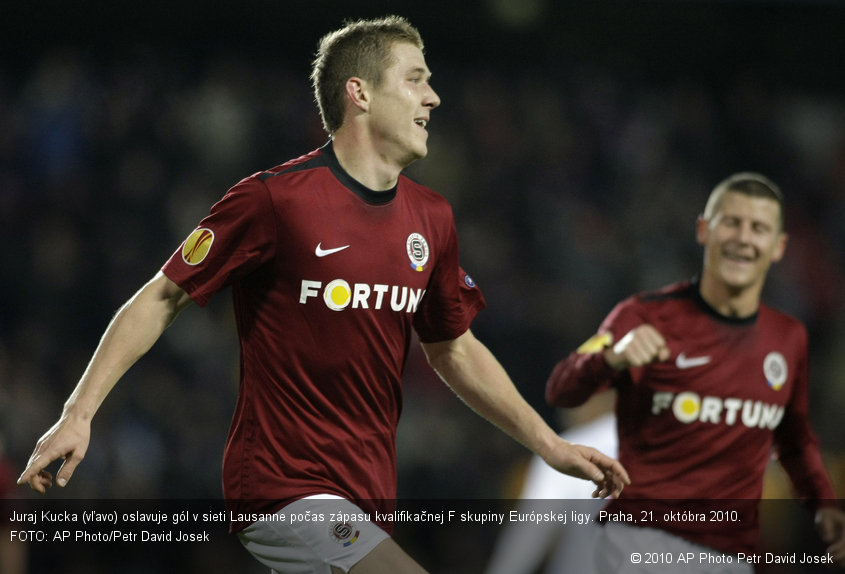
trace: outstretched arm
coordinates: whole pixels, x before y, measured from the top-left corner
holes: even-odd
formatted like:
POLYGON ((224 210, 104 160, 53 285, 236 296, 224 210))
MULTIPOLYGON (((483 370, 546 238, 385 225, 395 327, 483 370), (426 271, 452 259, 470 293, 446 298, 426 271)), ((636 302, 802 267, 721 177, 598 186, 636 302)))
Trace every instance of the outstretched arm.
POLYGON ((549 465, 563 473, 593 481, 597 486, 595 496, 619 495, 625 485, 630 483, 627 473, 620 463, 589 447, 573 444, 561 439, 519 393, 503 368, 491 352, 468 331, 455 339, 443 342, 422 344, 431 365, 441 377, 472 409, 544 459, 549 465))
POLYGON ((58 486, 65 486, 86 453, 90 438, 91 420, 105 398, 124 373, 142 356, 147 352, 176 317, 191 301, 187 293, 160 272, 121 307, 107 328, 86 370, 65 404, 60 418, 39 440, 24 471, 18 480, 18 484, 28 483, 35 490, 43 494, 53 482, 51 474, 43 469, 61 457, 64 461, 57 475, 58 486))

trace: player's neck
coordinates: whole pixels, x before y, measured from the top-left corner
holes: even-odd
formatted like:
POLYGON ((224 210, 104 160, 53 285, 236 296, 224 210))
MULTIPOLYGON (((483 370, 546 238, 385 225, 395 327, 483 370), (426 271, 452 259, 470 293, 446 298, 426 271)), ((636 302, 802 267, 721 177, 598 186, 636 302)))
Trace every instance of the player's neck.
POLYGON ((755 314, 759 308, 762 288, 762 284, 736 288, 714 279, 705 273, 700 282, 700 295, 708 305, 723 316, 740 319, 749 317, 755 314))
POLYGON ((333 137, 333 150, 342 168, 354 179, 373 191, 387 191, 392 189, 396 186, 402 167, 395 165, 382 155, 378 154, 370 143, 357 136, 355 132, 339 130, 333 137))

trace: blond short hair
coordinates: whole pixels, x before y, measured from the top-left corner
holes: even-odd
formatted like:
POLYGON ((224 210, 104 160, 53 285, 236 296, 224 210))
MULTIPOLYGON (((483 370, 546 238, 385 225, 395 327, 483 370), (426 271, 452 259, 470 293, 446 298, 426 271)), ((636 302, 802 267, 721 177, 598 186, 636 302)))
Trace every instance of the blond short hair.
POLYGON ((350 77, 357 76, 378 86, 382 79, 382 75, 392 62, 391 47, 398 42, 409 43, 423 51, 424 46, 419 32, 405 18, 398 16, 388 16, 383 18, 345 22, 343 27, 327 34, 320 40, 317 54, 312 65, 311 80, 324 128, 331 135, 343 125, 345 110, 345 84, 350 77))
POLYGON ((738 193, 754 197, 760 197, 774 200, 779 206, 779 218, 780 232, 785 230, 784 198, 780 189, 772 180, 761 174, 753 172, 740 172, 730 176, 715 186, 708 199, 702 218, 709 221, 717 211, 725 193, 730 192, 738 193))

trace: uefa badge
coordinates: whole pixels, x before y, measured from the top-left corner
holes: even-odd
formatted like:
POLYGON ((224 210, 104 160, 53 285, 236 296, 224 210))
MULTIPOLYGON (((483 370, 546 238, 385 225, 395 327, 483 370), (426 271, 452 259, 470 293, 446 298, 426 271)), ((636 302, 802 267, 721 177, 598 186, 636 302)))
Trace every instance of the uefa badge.
POLYGON ((329 527, 330 536, 334 541, 346 548, 356 542, 361 532, 350 522, 334 522, 329 527))
POLYGON ((182 258, 185 263, 192 266, 197 265, 205 259, 210 249, 215 237, 213 231, 207 228, 198 228, 190 234, 183 244, 182 249, 182 258))
POLYGON ((418 233, 413 233, 408 236, 406 243, 406 249, 412 268, 421 273, 429 258, 429 247, 424 237, 418 233))
POLYGON ((783 355, 778 352, 772 351, 764 358, 763 369, 767 383, 773 390, 778 391, 785 383, 788 377, 788 369, 786 361, 783 355))

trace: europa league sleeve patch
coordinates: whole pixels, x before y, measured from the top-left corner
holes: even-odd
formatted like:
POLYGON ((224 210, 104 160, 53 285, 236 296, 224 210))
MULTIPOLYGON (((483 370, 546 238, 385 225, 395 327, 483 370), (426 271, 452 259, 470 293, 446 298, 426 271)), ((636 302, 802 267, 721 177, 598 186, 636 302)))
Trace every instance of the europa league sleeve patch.
POLYGON ((182 248, 182 258, 185 263, 193 266, 199 264, 206 258, 214 240, 214 234, 212 230, 207 228, 198 228, 191 233, 185 241, 182 248))

